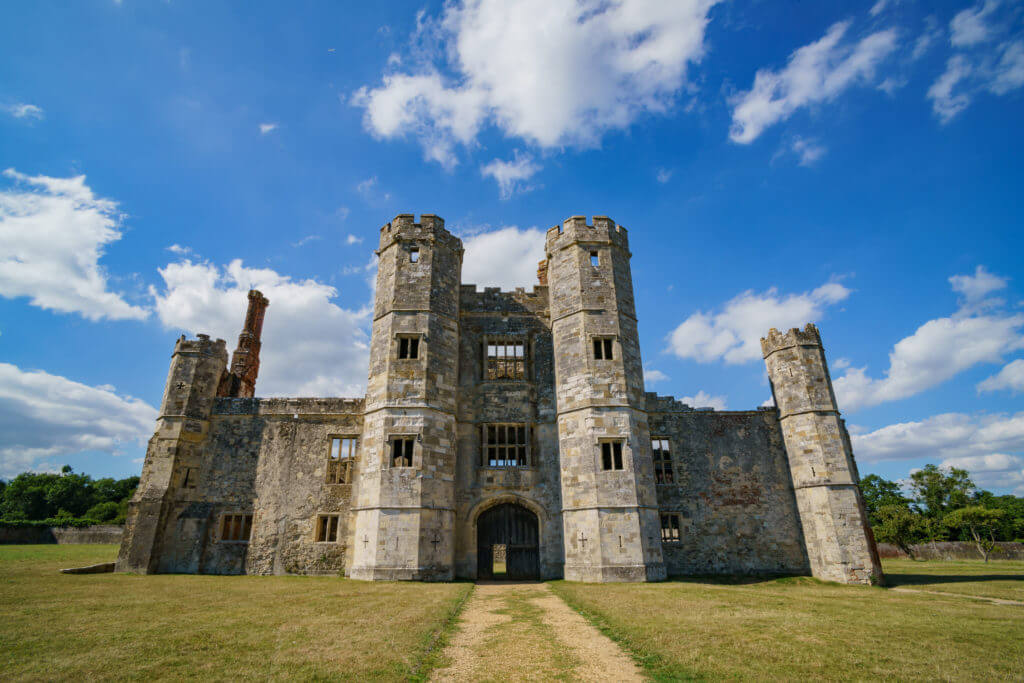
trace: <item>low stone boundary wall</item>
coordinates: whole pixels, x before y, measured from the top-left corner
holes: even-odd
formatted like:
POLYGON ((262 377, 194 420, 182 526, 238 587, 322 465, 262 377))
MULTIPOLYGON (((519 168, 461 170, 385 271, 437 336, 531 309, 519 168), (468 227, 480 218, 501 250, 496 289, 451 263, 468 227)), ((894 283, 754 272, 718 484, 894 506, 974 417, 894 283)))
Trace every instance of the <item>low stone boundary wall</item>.
MULTIPOLYGON (((914 552, 915 559, 938 560, 954 560, 983 559, 977 548, 973 543, 961 542, 937 542, 933 543, 918 544, 911 546, 914 552)), ((1003 559, 1018 560, 1024 560, 1024 543, 1006 542, 1000 542, 997 549, 990 554, 990 559, 995 560, 1003 559)), ((894 545, 885 543, 878 543, 879 554, 883 558, 907 558, 907 554, 894 545)))
POLYGON ((0 544, 120 544, 123 532, 123 525, 95 525, 86 527, 0 527, 0 544))

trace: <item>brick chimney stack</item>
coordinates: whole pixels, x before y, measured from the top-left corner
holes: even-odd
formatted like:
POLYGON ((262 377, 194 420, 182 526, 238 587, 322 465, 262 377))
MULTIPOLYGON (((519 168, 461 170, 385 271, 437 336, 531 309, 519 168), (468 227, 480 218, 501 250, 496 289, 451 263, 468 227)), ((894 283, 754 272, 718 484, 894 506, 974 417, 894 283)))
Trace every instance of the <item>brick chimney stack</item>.
POLYGON ((546 259, 539 262, 537 271, 538 283, 541 286, 547 286, 548 282, 548 260, 546 259))
POLYGON ((261 346, 261 333, 266 310, 270 301, 257 290, 250 290, 248 296, 249 302, 243 330, 239 336, 238 345, 232 356, 229 377, 225 378, 229 384, 220 395, 242 398, 253 397, 259 368, 259 354, 261 346))

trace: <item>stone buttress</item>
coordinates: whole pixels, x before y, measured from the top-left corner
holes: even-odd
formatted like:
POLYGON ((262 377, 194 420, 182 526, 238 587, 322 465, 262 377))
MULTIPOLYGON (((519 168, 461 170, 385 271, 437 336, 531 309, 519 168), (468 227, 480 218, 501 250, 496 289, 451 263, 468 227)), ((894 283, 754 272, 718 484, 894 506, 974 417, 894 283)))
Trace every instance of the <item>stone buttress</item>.
POLYGON ((463 248, 460 240, 446 230, 442 219, 425 213, 417 224, 412 215, 401 214, 381 229, 375 305, 360 460, 353 492, 349 576, 358 579, 450 580, 454 577, 455 421, 459 347, 459 296, 463 248))
MULTIPOLYGON (((139 486, 129 505, 125 530, 116 566, 117 571, 153 573, 163 570, 161 566, 165 542, 165 532, 172 510, 186 500, 191 492, 185 480, 199 471, 203 446, 209 431, 212 406, 227 365, 227 352, 224 340, 211 341, 207 335, 199 335, 197 340, 189 340, 182 336, 175 345, 155 432, 148 445, 139 486)), ((188 539, 196 545, 203 539, 188 539)))
POLYGON ((845 425, 839 414, 818 329, 809 323, 803 330, 794 328, 784 334, 772 328, 761 344, 778 411, 812 575, 823 580, 865 584, 882 582, 882 573, 873 536, 868 525, 855 462, 845 425))
POLYGON ((582 216, 576 216, 547 231, 546 245, 551 321, 554 350, 565 555, 565 579, 594 582, 663 580, 665 576, 644 389, 626 230, 605 217, 596 216, 590 226, 582 216), (613 457, 608 469, 604 449, 613 457))

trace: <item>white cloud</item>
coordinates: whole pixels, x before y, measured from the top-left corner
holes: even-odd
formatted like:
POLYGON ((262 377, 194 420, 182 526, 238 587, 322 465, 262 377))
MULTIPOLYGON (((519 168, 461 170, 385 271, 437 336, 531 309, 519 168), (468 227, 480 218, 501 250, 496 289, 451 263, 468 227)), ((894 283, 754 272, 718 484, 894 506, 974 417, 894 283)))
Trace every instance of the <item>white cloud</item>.
POLYGON ((645 384, 652 384, 669 380, 669 376, 660 370, 647 368, 643 368, 643 377, 645 384))
POLYGON ((760 339, 771 328, 785 329, 799 327, 822 316, 826 308, 847 298, 852 291, 837 282, 831 282, 805 293, 780 296, 774 287, 760 294, 749 290, 732 299, 717 313, 698 312, 690 316, 669 335, 667 350, 679 357, 705 362, 723 359, 732 365, 761 359, 760 339))
MULTIPOLYGON (((472 144, 482 127, 493 123, 507 136, 543 147, 594 146, 607 130, 626 128, 644 112, 666 112, 685 84, 686 64, 699 61, 704 52, 704 36, 710 10, 717 0, 615 0, 607 3, 596 0, 465 0, 447 4, 440 18, 419 17, 417 42, 434 49, 421 49, 418 62, 404 72, 386 72, 377 88, 362 87, 352 96, 352 103, 365 109, 364 124, 372 134, 386 139, 414 135, 423 147, 426 158, 450 168, 456 164, 455 146, 472 144)), ((389 69, 399 66, 389 59, 389 69)))
POLYGON ((49 469, 59 464, 58 459, 86 451, 122 454, 124 446, 144 447, 146 441, 153 433, 157 410, 139 399, 118 395, 112 386, 93 387, 41 371, 27 371, 9 363, 0 363, 0 476, 9 477, 30 469, 49 469))
POLYGON ((710 407, 716 410, 727 410, 727 401, 725 396, 712 396, 702 390, 695 395, 679 397, 678 401, 696 408, 710 407))
POLYGON ((930 48, 934 44, 941 38, 943 32, 937 20, 934 16, 929 16, 925 18, 925 30, 915 41, 911 56, 911 60, 916 60, 923 56, 930 48))
POLYGON ((297 248, 318 240, 323 238, 319 235, 308 235, 292 243, 292 246, 297 248))
POLYGON ((658 183, 664 184, 668 183, 671 178, 673 174, 673 171, 668 169, 662 168, 658 168, 656 175, 656 179, 658 183))
POLYGON ((932 85, 927 92, 927 97, 933 101, 933 110, 944 124, 950 121, 970 104, 970 97, 964 93, 954 94, 954 89, 962 82, 971 77, 973 69, 966 58, 962 55, 954 55, 947 61, 946 70, 932 85))
POLYGON ((975 475, 975 481, 980 486, 1013 489, 1018 496, 1024 493, 1024 458, 1010 454, 1024 452, 1024 412, 1013 415, 968 415, 960 413, 948 413, 934 416, 921 421, 893 424, 870 432, 857 434, 851 426, 851 438, 857 459, 864 462, 888 460, 939 460, 943 466, 963 467, 975 475))
POLYGON ((108 276, 99 262, 106 246, 120 239, 122 218, 115 201, 95 196, 85 181, 85 175, 68 178, 24 175, 8 168, 3 175, 28 188, 0 190, 0 295, 10 298, 28 297, 34 306, 60 312, 76 312, 89 319, 144 319, 149 315, 146 309, 127 303, 121 295, 108 290, 108 276))
POLYGON ((850 25, 849 20, 832 25, 822 38, 795 51, 784 69, 777 72, 766 69, 757 70, 752 89, 731 99, 734 115, 729 137, 736 143, 750 143, 767 128, 787 118, 801 107, 833 100, 846 89, 858 83, 869 83, 874 77, 877 66, 896 49, 896 30, 890 29, 875 32, 856 42, 842 41, 850 25))
POLYGON ((799 157, 799 164, 806 167, 812 165, 823 157, 828 149, 816 141, 798 137, 794 139, 791 147, 793 152, 799 157))
POLYGON ((363 328, 369 319, 369 309, 355 311, 342 308, 333 302, 337 294, 335 288, 310 280, 294 280, 269 269, 247 268, 237 259, 221 269, 211 263, 195 263, 188 260, 169 264, 159 271, 165 283, 162 290, 152 289, 157 314, 164 326, 187 331, 192 334, 205 333, 228 340, 229 352, 233 349, 244 319, 249 288, 259 289, 271 302, 265 318, 257 394, 263 396, 360 396, 364 394, 368 359, 368 336, 363 328))
MULTIPOLYGON (((356 190, 363 198, 367 203, 376 204, 381 204, 389 202, 392 198, 390 192, 382 190, 377 177, 373 176, 360 182, 356 185, 356 190)), ((338 213, 342 220, 348 216, 348 209, 343 208, 345 213, 342 217, 341 212, 341 208, 338 213)))
POLYGON ((177 244, 173 244, 165 249, 179 256, 185 256, 189 255, 194 254, 193 249, 177 244))
POLYGON ((912 334, 896 343, 889 355, 890 366, 883 378, 868 377, 866 367, 851 368, 833 383, 842 410, 850 411, 912 396, 941 383, 977 364, 1000 362, 1005 354, 1024 347, 1021 329, 1024 325, 1024 315, 984 311, 999 304, 999 300, 984 300, 986 295, 1004 286, 1005 281, 979 267, 974 276, 962 275, 949 278, 953 288, 963 295, 959 309, 951 316, 927 321, 912 334))
POLYGON ((1000 372, 984 380, 978 384, 977 389, 980 392, 989 392, 1001 390, 1011 390, 1014 394, 1024 392, 1024 359, 1018 359, 1008 364, 1001 369, 1000 372))
POLYGON ((261 135, 266 135, 275 130, 279 127, 277 123, 260 123, 259 126, 259 131, 261 135))
POLYGON ((537 264, 544 259, 545 233, 537 228, 521 229, 511 226, 470 236, 464 239, 465 252, 462 279, 463 283, 495 287, 510 290, 516 287, 532 288, 537 282, 537 264))
POLYGON ((537 173, 541 168, 539 164, 534 163, 531 156, 516 151, 512 160, 506 161, 495 159, 481 167, 481 174, 485 177, 489 176, 495 179, 499 186, 500 197, 504 200, 510 199, 514 194, 527 191, 533 188, 522 184, 537 173))
POLYGON ((1024 85, 1024 41, 1019 40, 1003 47, 1003 52, 999 62, 994 68, 991 78, 986 87, 992 94, 1003 95, 1024 85))
POLYGON ((877 0, 874 5, 870 8, 869 12, 871 16, 876 16, 883 12, 887 7, 889 3, 889 0, 877 0))
POLYGON ((997 0, 987 0, 984 4, 980 4, 973 8, 963 10, 954 16, 950 23, 950 41, 952 45, 960 47, 971 46, 988 40, 992 32, 992 28, 986 23, 986 19, 1001 3, 997 0))
POLYGON ((0 108, 15 118, 22 119, 42 119, 44 115, 43 109, 35 105, 24 103, 14 103, 16 104, 6 105, 0 108))
POLYGON ((349 234, 346 239, 346 244, 349 245, 360 244, 363 242, 363 238, 356 236, 352 234, 349 234))

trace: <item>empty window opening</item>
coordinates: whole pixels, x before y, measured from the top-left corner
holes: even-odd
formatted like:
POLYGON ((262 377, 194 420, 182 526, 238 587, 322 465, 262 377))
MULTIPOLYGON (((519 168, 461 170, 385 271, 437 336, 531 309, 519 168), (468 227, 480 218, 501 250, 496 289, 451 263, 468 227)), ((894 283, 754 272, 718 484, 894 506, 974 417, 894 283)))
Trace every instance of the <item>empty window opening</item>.
POLYGON ((507 579, 507 544, 494 544, 492 547, 492 579, 507 579))
POLYGON ((417 263, 419 260, 420 253, 418 248, 411 248, 409 254, 410 252, 410 262, 417 263))
POLYGON ((396 468, 407 468, 413 466, 413 450, 415 441, 414 437, 398 437, 391 440, 391 467, 396 468))
POLYGON ((607 337, 609 338, 594 338, 593 343, 594 357, 598 360, 613 360, 613 338, 607 337))
POLYGON ((678 543, 681 539, 681 515, 677 513, 660 514, 662 543, 678 543))
POLYGON ((485 378, 489 380, 521 380, 525 378, 526 370, 525 345, 524 341, 492 341, 487 344, 486 351, 485 378))
POLYGON ((529 467, 528 442, 529 430, 525 424, 490 424, 483 427, 484 445, 482 452, 481 465, 487 467, 529 467))
POLYGON ((595 268, 599 266, 599 253, 593 250, 590 254, 590 260, 591 266, 595 268))
POLYGON ((336 514, 329 514, 327 515, 319 515, 317 519, 316 534, 316 542, 332 543, 336 543, 338 538, 338 530, 340 515, 336 514))
POLYGON ((669 440, 662 438, 654 438, 652 441, 652 451, 655 475, 656 484, 669 484, 674 482, 669 440))
POLYGON ((603 470, 623 470, 623 443, 620 439, 616 441, 606 441, 601 443, 602 467, 603 470))
POLYGON ((327 466, 326 479, 326 484, 351 484, 352 465, 356 456, 357 439, 353 437, 331 437, 329 454, 327 466))
POLYGON ((251 535, 253 514, 227 514, 222 516, 221 529, 221 540, 225 542, 231 542, 248 543, 251 535))
POLYGON ((198 475, 197 468, 189 467, 184 468, 184 472, 181 485, 183 489, 194 489, 197 487, 198 475))
POLYGON ((419 336, 403 336, 398 338, 398 359, 417 359, 419 347, 419 336))

